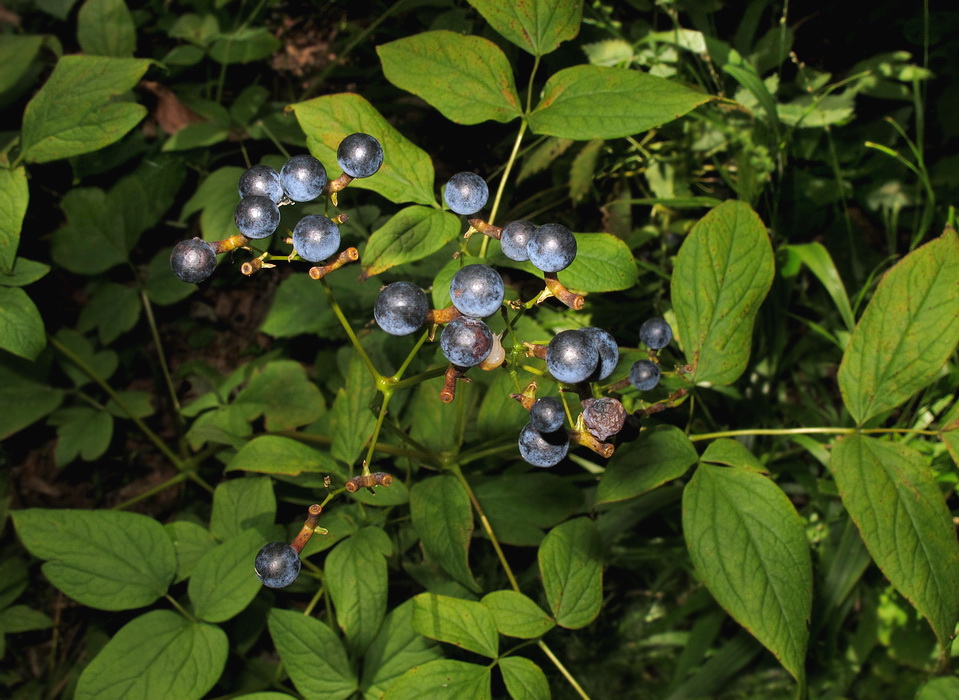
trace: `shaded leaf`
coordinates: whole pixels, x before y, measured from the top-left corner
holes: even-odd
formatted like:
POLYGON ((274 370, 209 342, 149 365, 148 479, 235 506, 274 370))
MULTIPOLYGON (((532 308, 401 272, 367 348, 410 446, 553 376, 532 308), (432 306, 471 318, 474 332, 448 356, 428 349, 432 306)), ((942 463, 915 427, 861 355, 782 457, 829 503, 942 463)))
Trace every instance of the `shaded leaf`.
POLYGON ((332 418, 334 422, 333 441, 329 454, 351 467, 359 456, 360 452, 372 435, 376 419, 370 409, 370 403, 376 393, 368 369, 358 354, 354 353, 350 357, 344 387, 339 388, 332 410, 332 418))
POLYGON ((273 608, 268 615, 268 627, 277 650, 297 690, 308 698, 321 698, 325 700, 345 700, 357 689, 357 682, 342 644, 332 630, 323 622, 295 611, 273 608))
POLYGON ((529 598, 521 593, 511 590, 499 590, 487 594, 480 600, 492 613, 497 630, 502 634, 509 636, 527 639, 537 639, 554 627, 555 623, 538 605, 529 598))
POLYGON ((0 405, 17 407, 17 411, 0 411, 0 440, 4 439, 42 418, 57 409, 63 400, 64 392, 27 374, 11 364, 0 362, 0 405))
POLYGON ((433 641, 415 632, 412 626, 414 599, 409 599, 390 611, 377 634, 366 651, 364 657, 362 686, 367 698, 379 698, 381 693, 406 671, 441 657, 438 645, 433 641))
POLYGON ((539 548, 538 555, 539 568, 548 603, 558 624, 569 629, 577 629, 586 626, 596 618, 602 606, 602 554, 599 533, 594 523, 587 518, 577 518, 554 528, 547 534, 539 548))
POLYGON ((123 0, 86 0, 77 14, 77 39, 84 54, 120 57, 128 57, 133 55, 136 49, 136 33, 132 15, 123 0))
POLYGON ((29 360, 34 360, 46 346, 45 330, 42 318, 36 306, 24 290, 18 288, 0 287, 0 348, 29 360))
POLYGON ((536 546, 543 540, 544 531, 563 521, 578 511, 583 505, 583 492, 567 481, 556 475, 540 472, 518 475, 504 475, 478 482, 474 487, 474 493, 481 504, 499 541, 513 545, 536 546))
POLYGON ((386 558, 392 554, 392 543, 389 537, 381 528, 367 526, 336 546, 328 555, 324 567, 324 579, 335 607, 337 624, 345 635, 351 648, 361 654, 374 638, 385 616, 387 607, 388 579, 386 558))
POLYGON ((739 441, 729 438, 720 438, 710 442, 700 459, 704 462, 731 466, 759 473, 768 473, 766 467, 739 441))
POLYGON ((679 429, 673 426, 658 426, 650 430, 644 431, 636 441, 619 448, 610 460, 600 480, 596 495, 596 504, 618 502, 639 496, 683 475, 697 461, 698 455, 688 437, 679 429))
POLYGON ((465 698, 472 700, 491 700, 490 683, 491 676, 489 667, 454 660, 440 659, 410 669, 391 685, 383 697, 386 700, 419 700, 423 698, 434 700, 461 700, 465 698))
POLYGON ((266 477, 244 477, 221 482, 214 491, 210 527, 211 534, 220 539, 227 539, 241 534, 248 529, 256 529, 263 532, 275 522, 277 505, 272 480, 266 477))
POLYGON ((470 570, 468 560, 468 550, 474 526, 469 498, 463 486, 452 476, 443 475, 425 479, 414 484, 410 494, 410 508, 412 523, 428 555, 456 580, 473 591, 478 591, 479 587, 470 570))
POLYGON ((329 473, 344 478, 342 469, 330 455, 290 438, 275 436, 259 436, 246 443, 228 463, 225 471, 240 470, 270 474, 281 474, 293 476, 303 473, 329 473))
POLYGON ((264 544, 263 534, 255 530, 247 530, 208 551, 196 564, 189 579, 188 592, 196 616, 209 622, 225 622, 243 611, 262 588, 262 584, 251 568, 256 555, 264 544))
POLYGON ((22 166, 12 170, 4 168, 0 169, 0 272, 7 274, 12 273, 21 234, 21 230, 29 199, 29 190, 26 177, 26 170, 22 166))
POLYGON ((582 14, 582 0, 576 0, 569 2, 552 2, 548 0, 514 0, 510 2, 503 2, 495 0, 470 0, 470 4, 479 11, 493 29, 509 41, 535 56, 542 56, 555 50, 561 42, 575 38, 579 31, 582 14))
POLYGON ((266 430, 271 431, 290 430, 313 422, 325 411, 325 405, 318 387, 309 380, 302 365, 292 360, 276 360, 255 371, 247 386, 234 400, 234 405, 248 407, 250 420, 264 415, 266 430))
POLYGON ((74 461, 79 456, 85 461, 93 461, 102 456, 109 446, 113 433, 113 418, 108 412, 84 406, 71 406, 57 411, 50 416, 47 423, 57 427, 57 442, 55 450, 55 461, 58 467, 62 467, 74 461))
POLYGON ((507 689, 511 697, 515 700, 549 700, 551 696, 547 679, 541 668, 535 663, 529 659, 517 656, 511 656, 500 660, 499 665, 507 689))
POLYGON ((481 603, 430 593, 423 593, 414 597, 413 627, 419 634, 466 649, 495 659, 498 654, 498 635, 492 612, 481 603))
POLYGON ((163 525, 173 544, 176 556, 176 577, 173 583, 178 583, 189 578, 197 564, 203 556, 217 545, 217 541, 207 529, 195 523, 188 521, 176 521, 163 525))
POLYGON ((434 253, 453 240, 462 232, 462 225, 458 217, 451 212, 415 205, 401 210, 380 228, 373 232, 361 256, 363 266, 362 279, 377 275, 399 264, 421 260, 434 253))
POLYGON ((0 39, 0 93, 1 94, 16 86, 29 69, 44 42, 44 37, 40 35, 24 35, 4 34, 0 39))

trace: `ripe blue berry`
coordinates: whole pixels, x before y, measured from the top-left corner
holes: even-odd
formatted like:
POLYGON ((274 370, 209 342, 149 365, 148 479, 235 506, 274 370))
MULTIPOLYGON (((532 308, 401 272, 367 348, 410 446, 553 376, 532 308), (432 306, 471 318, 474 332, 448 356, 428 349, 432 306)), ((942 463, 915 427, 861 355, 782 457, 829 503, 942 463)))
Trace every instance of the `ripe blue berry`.
POLYGON ((327 183, 327 174, 325 168, 320 161, 310 155, 300 154, 289 159, 282 167, 280 173, 280 179, 283 190, 290 199, 297 202, 304 202, 311 201, 319 197, 327 183))
POLYGON ((568 267, 574 261, 577 251, 576 239, 566 226, 554 223, 541 226, 536 228, 529 239, 527 250, 530 262, 538 269, 545 272, 558 272, 568 267))
POLYGON ((485 180, 477 174, 470 172, 460 172, 451 177, 445 188, 444 199, 451 210, 457 214, 466 215, 473 215, 485 206, 489 193, 485 180))
POLYGON ((547 348, 546 357, 547 367, 554 378, 561 382, 572 383, 584 381, 594 373, 599 362, 599 352, 596 345, 590 336, 580 330, 567 330, 559 333, 551 340, 547 348))
POLYGON ((383 150, 378 140, 369 134, 361 133, 355 133, 346 137, 339 145, 337 151, 337 161, 341 169, 350 176, 354 178, 361 178, 370 177, 378 171, 383 161, 383 150))
POLYGON ((378 326, 387 333, 398 336, 407 335, 419 329, 425 322, 430 309, 430 305, 425 293, 417 286, 408 282, 402 281, 391 283, 382 289, 374 305, 374 318, 378 326))
POLYGON ((502 231, 500 241, 503 254, 509 259, 522 262, 529 259, 528 249, 528 241, 536 227, 532 222, 525 220, 517 220, 507 224, 502 231))
POLYGON ((630 383, 637 389, 643 391, 651 390, 657 386, 661 377, 661 371, 658 365, 648 360, 638 360, 632 367, 630 371, 629 378, 630 383))
POLYGON ((620 432, 625 422, 627 415, 625 410, 620 401, 609 396, 595 400, 589 399, 583 402, 584 408, 583 415, 584 423, 588 431, 598 439, 603 441, 620 432))
POLYGON ((341 241, 339 227, 327 217, 320 215, 307 215, 298 222, 293 231, 293 246, 298 255, 306 260, 313 262, 318 262, 328 259, 338 250, 341 241))
POLYGON ((531 424, 527 424, 520 432, 518 440, 519 449, 521 456, 525 461, 533 466, 546 468, 555 466, 567 455, 569 444, 568 434, 564 429, 546 433, 536 430, 531 424))
POLYGON ((610 376, 615 369, 618 362, 619 356, 618 346, 615 340, 610 333, 602 329, 594 327, 582 328, 582 332, 586 333, 596 345, 599 355, 599 361, 595 377, 596 380, 601 380, 610 376))
POLYGON ((289 544, 282 542, 271 542, 264 546, 258 553, 255 559, 255 572, 265 586, 272 588, 284 588, 292 584, 297 578, 301 568, 301 562, 298 554, 289 544))
POLYGON ((464 315, 482 319, 493 314, 501 307, 505 293, 504 283, 500 274, 490 266, 482 264, 471 264, 463 267, 453 276, 450 286, 450 295, 453 305, 464 315))
POLYGON ((489 355, 493 345, 493 335, 484 322, 474 318, 465 316, 456 318, 444 327, 440 340, 441 348, 446 358, 453 364, 459 367, 471 367, 479 364, 489 355))
POLYGON ((670 326, 664 319, 657 317, 653 317, 644 322, 640 328, 639 335, 640 341, 652 350, 658 350, 667 346, 672 341, 672 330, 670 326))
POLYGON ((541 397, 535 401, 529 411, 530 425, 536 430, 543 433, 550 433, 559 430, 565 422, 565 414, 563 406, 559 399, 552 397, 541 397))
POLYGON ((241 199, 235 208, 234 220, 241 233, 251 239, 262 239, 268 237, 274 233, 280 222, 280 214, 277 206, 269 197, 255 196, 248 196, 241 199))
POLYGON ((280 181, 280 175, 272 168, 266 165, 260 164, 252 167, 242 174, 239 181, 239 194, 241 198, 249 196, 260 196, 267 197, 277 204, 283 199, 283 191, 280 181))
POLYGON ((179 242, 172 251, 170 261, 172 270, 176 277, 185 282, 192 283, 198 283, 208 278, 212 273, 216 265, 216 254, 210 244, 199 238, 195 238, 179 242))

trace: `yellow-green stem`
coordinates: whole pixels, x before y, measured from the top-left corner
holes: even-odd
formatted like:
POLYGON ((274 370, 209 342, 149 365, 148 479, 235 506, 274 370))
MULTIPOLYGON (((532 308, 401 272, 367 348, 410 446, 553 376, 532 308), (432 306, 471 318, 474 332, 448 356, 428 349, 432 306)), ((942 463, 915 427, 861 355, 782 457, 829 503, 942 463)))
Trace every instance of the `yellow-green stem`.
POLYGON ((189 478, 189 472, 184 471, 178 473, 169 479, 119 504, 112 507, 112 510, 123 510, 133 505, 184 481, 189 478))
POLYGON ((546 655, 570 684, 583 700, 590 700, 589 696, 578 683, 574 677, 570 673, 543 640, 539 640, 537 645, 546 655))
POLYGON ((192 623, 198 623, 197 619, 192 615, 184 608, 171 596, 167 593, 165 593, 164 596, 173 607, 182 615, 192 623))
MULTIPOLYGON (((515 163, 521 142, 527 126, 527 120, 524 118, 521 123, 517 136, 507 163, 502 175, 487 222, 491 224, 494 223, 505 187, 513 166, 515 163)), ((480 256, 485 258, 490 238, 483 235, 480 251, 480 256)))
POLYGON ((377 385, 382 381, 383 377, 377 370, 365 350, 360 343, 353 329, 336 301, 328 282, 325 278, 320 278, 320 282, 327 296, 331 306, 341 325, 347 334, 351 342, 370 372, 377 385))
POLYGON ((942 431, 904 428, 871 428, 867 429, 826 427, 812 427, 810 428, 761 429, 745 429, 713 432, 689 436, 690 441, 694 442, 726 437, 772 435, 827 434, 834 435, 867 434, 908 434, 932 436, 940 436, 942 431))

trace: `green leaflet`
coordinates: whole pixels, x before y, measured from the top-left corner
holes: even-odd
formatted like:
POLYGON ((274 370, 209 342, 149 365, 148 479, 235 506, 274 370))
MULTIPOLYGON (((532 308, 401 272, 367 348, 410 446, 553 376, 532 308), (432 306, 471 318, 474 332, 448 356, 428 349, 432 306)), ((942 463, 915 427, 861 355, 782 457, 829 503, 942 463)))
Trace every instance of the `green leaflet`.
POLYGON ((683 475, 697 460, 696 450, 683 432, 674 426, 658 426, 650 430, 644 431, 634 443, 625 445, 615 452, 600 480, 596 496, 596 504, 617 502, 637 497, 683 475))
POLYGON ((561 42, 575 38, 579 32, 582 15, 582 0, 558 2, 547 0, 513 0, 506 2, 499 0, 470 0, 470 4, 483 16, 493 29, 509 41, 535 56, 542 56, 555 50, 561 42))
POLYGON ((895 407, 931 382, 959 343, 959 240, 955 230, 948 228, 943 235, 910 253, 884 275, 858 323, 843 356, 838 375, 839 385, 846 407, 859 425, 895 407))
POLYGON ((6 287, 0 287, 0 348, 29 360, 34 360, 46 346, 44 323, 36 306, 23 289, 6 287))
POLYGON ((361 254, 363 269, 361 280, 380 274, 401 263, 418 261, 439 250, 461 233, 462 226, 459 217, 450 212, 422 206, 414 205, 401 210, 379 229, 374 231, 361 254))
MULTIPOLYGON (((532 473, 511 475, 503 475, 477 482, 473 491, 481 504, 500 542, 523 546, 538 546, 544 537, 544 531, 565 520, 581 509, 583 502, 582 491, 556 475, 540 471, 532 473)), ((514 430, 519 421, 513 421, 514 430)), ((514 400, 510 400, 514 405, 519 406, 514 400)))
POLYGON ((322 473, 327 472, 345 479, 342 469, 328 453, 317 450, 296 440, 279 436, 259 436, 246 443, 229 462, 226 471, 240 470, 270 474, 279 474, 294 476, 303 473, 322 473))
POLYGON ((14 87, 29 69, 45 40, 44 36, 38 35, 23 35, 5 34, 0 39, 0 95, 14 87))
POLYGON ((486 594, 481 601, 491 612, 497 629, 500 633, 509 636, 527 639, 535 639, 541 637, 547 632, 554 627, 555 623, 538 605, 529 598, 521 593, 511 590, 501 590, 486 594))
POLYGON ((123 0, 87 0, 79 10, 77 18, 77 37, 84 54, 120 57, 128 57, 133 55, 136 49, 136 33, 132 15, 123 0))
POLYGON ((21 230, 29 199, 29 190, 27 182, 25 168, 19 167, 13 170, 5 169, 0 169, 0 273, 12 273, 21 234, 21 230))
POLYGON ((506 686, 510 696, 516 700, 549 700, 551 696, 547 679, 542 670, 532 661, 524 657, 511 656, 500 660, 499 665, 506 686))
POLYGON ((454 660, 438 659, 410 669, 388 688, 383 700, 421 700, 426 697, 432 700, 491 700, 490 682, 491 678, 490 669, 485 666, 454 660))
MULTIPOLYGON (((200 228, 204 239, 208 241, 224 240, 238 232, 233 221, 233 214, 239 199, 237 182, 245 169, 233 166, 227 166, 210 173, 199 186, 193 195, 185 204, 181 213, 181 219, 185 219, 196 212, 201 211, 200 228)), ((173 278, 168 266, 167 274, 173 278)))
POLYGON ((336 610, 336 622, 345 635, 351 648, 359 653, 365 650, 376 634, 386 614, 388 586, 387 557, 393 553, 392 542, 387 534, 379 527, 366 527, 336 546, 327 556, 324 567, 325 581, 336 610))
POLYGON ((48 420, 49 424, 57 427, 57 443, 55 449, 55 461, 58 467, 63 467, 80 457, 85 461, 93 461, 102 456, 109 446, 113 433, 113 418, 108 412, 86 406, 69 406, 61 409, 53 413, 48 420))
POLYGON ((406 671, 441 657, 439 645, 414 631, 412 625, 414 603, 413 599, 409 599, 396 607, 387 615, 376 636, 368 647, 364 656, 362 687, 368 697, 379 698, 381 693, 406 671))
POLYGON ((959 550, 950 513, 930 466, 920 454, 907 446, 852 434, 835 442, 830 466, 844 505, 855 523, 872 558, 897 590, 914 605, 929 622, 943 646, 947 651, 959 614, 959 550))
POLYGON ((822 284, 832 299, 848 330, 852 332, 855 325, 855 320, 846 290, 835 264, 826 248, 820 242, 784 246, 783 250, 791 256, 795 257, 809 268, 822 284))
POLYGON ((481 603, 430 593, 422 593, 414 598, 414 605, 412 623, 415 630, 424 636, 454 645, 493 658, 497 658, 499 637, 492 612, 481 603))
POLYGON ((344 700, 352 695, 358 686, 344 648, 338 637, 325 623, 296 611, 274 608, 269 611, 268 624, 271 637, 296 689, 307 698, 322 698, 326 700, 344 700))
POLYGON ((731 466, 759 473, 769 473, 765 466, 740 442, 731 438, 720 438, 711 441, 701 457, 702 462, 731 466))
POLYGON ((478 591, 479 587, 470 570, 468 560, 468 550, 474 526, 469 498, 464 488, 453 476, 443 475, 417 481, 410 492, 410 507, 412 523, 428 555, 459 583, 474 591, 478 591))
POLYGON ((173 544, 176 555, 176 577, 173 583, 178 583, 189 578, 200 559, 217 545, 217 541, 207 529, 190 521, 175 521, 164 525, 165 529, 173 544))
MULTIPOLYGON (((216 537, 223 540, 240 535, 247 529, 254 529, 264 532, 275 522, 277 506, 272 480, 267 477, 241 477, 221 482, 214 491, 210 525, 210 531, 216 537)), ((259 439, 267 439, 267 435, 259 439)))
POLYGON ((549 605, 558 624, 569 629, 577 629, 585 626, 594 620, 600 611, 602 603, 602 554, 599 533, 594 523, 587 518, 577 518, 554 528, 548 533, 539 547, 538 560, 543 585, 549 605))
POLYGON ((196 616, 208 622, 225 622, 243 611, 262 588, 262 584, 251 569, 251 563, 265 543, 262 534, 254 529, 245 531, 208 551, 196 564, 189 579, 188 592, 196 616))
POLYGON ((354 353, 350 355, 344 386, 339 389, 332 408, 333 430, 334 439, 330 451, 331 456, 342 462, 349 468, 358 458, 363 448, 372 435, 376 419, 370 409, 370 404, 376 394, 376 389, 372 383, 366 366, 358 354, 354 353))
POLYGON ((12 363, 2 362, 0 366, 0 405, 16 406, 18 410, 0 412, 0 440, 6 438, 56 410, 63 400, 64 391, 53 388, 39 377, 33 376, 33 366, 23 361, 24 367, 12 363))
POLYGON ((709 590, 726 611, 773 653, 792 676, 802 683, 809 632, 807 627, 812 605, 812 570, 810 554, 802 520, 782 490, 766 476, 742 469, 701 464, 683 492, 683 529, 692 562, 709 590))
POLYGON ((743 202, 730 200, 713 209, 694 226, 678 253, 673 271, 671 296, 677 322, 674 329, 688 361, 695 367, 688 377, 695 382, 721 385, 733 383, 745 370, 749 357, 753 326, 760 306, 772 283, 774 272, 773 252, 765 226, 753 210, 743 202))
POLYGON ((313 422, 325 412, 325 405, 322 395, 316 385, 310 381, 302 365, 292 360, 276 360, 255 371, 246 388, 234 399, 234 405, 250 408, 248 419, 252 420, 262 415, 265 419, 265 426, 268 432, 290 430, 313 422), (275 389, 280 386, 284 387, 281 393, 275 389))
POLYGON ((529 124, 533 133, 577 140, 608 139, 630 136, 677 119, 696 107, 714 99, 711 95, 694 91, 678 83, 638 71, 623 68, 582 65, 561 70, 550 77, 544 88, 541 100, 529 117, 529 124))

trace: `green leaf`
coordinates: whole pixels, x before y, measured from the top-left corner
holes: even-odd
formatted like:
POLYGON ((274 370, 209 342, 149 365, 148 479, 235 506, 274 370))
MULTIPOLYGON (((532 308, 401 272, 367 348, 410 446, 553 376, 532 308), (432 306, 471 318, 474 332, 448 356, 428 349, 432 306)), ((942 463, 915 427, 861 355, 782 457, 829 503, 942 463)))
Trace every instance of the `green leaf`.
POLYGON ((529 117, 529 124, 533 133, 577 140, 608 139, 630 136, 659 126, 682 116, 696 107, 712 100, 713 96, 692 90, 678 83, 637 71, 623 68, 580 65, 561 70, 551 76, 544 87, 541 100, 529 117))
POLYGON ((267 58, 281 47, 280 41, 265 27, 249 27, 239 29, 232 33, 222 35, 211 44, 209 54, 212 59, 222 64, 250 63, 263 60, 267 58))
POLYGON ((123 0, 87 0, 79 10, 77 20, 77 37, 82 51, 86 54, 119 57, 128 57, 133 55, 136 49, 136 33, 132 15, 123 0))
MULTIPOLYGON (((342 328, 330 305, 322 286, 307 275, 291 275, 281 282, 275 294, 273 303, 260 331, 278 337, 290 337, 302 334, 316 334, 322 337, 337 337, 343 334, 342 328)), ((338 274, 327 277, 341 308, 348 318, 356 317, 350 314, 362 314, 368 318, 380 288, 374 284, 358 284, 352 275, 338 274)))
POLYGON ((731 616, 776 656, 790 674, 802 684, 805 674, 805 657, 809 635, 808 624, 812 602, 812 571, 809 547, 802 520, 783 491, 766 476, 745 470, 701 464, 683 492, 683 530, 693 564, 714 597, 731 616))
POLYGON ((319 451, 294 439, 277 436, 260 436, 246 443, 228 463, 225 471, 238 470, 270 474, 281 474, 293 476, 303 473, 328 473, 343 477, 341 467, 327 453, 319 451))
POLYGON ((507 689, 511 697, 516 700, 549 700, 551 696, 547 679, 541 668, 532 661, 526 658, 517 656, 510 656, 499 661, 499 665, 507 689))
POLYGON ((846 290, 835 264, 826 248, 820 242, 784 246, 783 250, 790 256, 794 256, 807 266, 822 284, 833 301, 848 330, 852 332, 855 326, 855 320, 846 290))
POLYGON ((345 635, 351 648, 361 654, 374 638, 385 616, 387 607, 388 579, 386 557, 392 555, 392 543, 388 535, 379 527, 366 527, 336 546, 327 556, 324 567, 325 583, 335 606, 337 623, 345 635))
POLYGON ((255 530, 247 530, 210 550, 197 563, 189 579, 188 592, 195 616, 209 622, 224 622, 236 616, 246 608, 263 586, 251 569, 252 563, 264 543, 263 535, 255 530))
POLYGON ((212 534, 219 539, 227 539, 241 534, 248 529, 256 529, 262 533, 275 522, 277 505, 271 478, 266 477, 245 477, 222 482, 214 490, 210 527, 212 534))
POLYGON ((76 0, 37 0, 37 7, 47 13, 61 20, 66 20, 73 5, 75 4, 76 0))
MULTIPOLYGON (((940 421, 941 430, 942 430, 941 438, 956 465, 959 466, 959 402, 953 404, 952 408, 944 415, 940 421)), ((3 439, 3 431, 0 427, 0 439, 3 439)), ((0 374, 0 386, 4 385, 0 374)))
POLYGON ((552 2, 548 0, 514 0, 510 2, 503 2, 499 0, 470 0, 470 4, 483 16, 493 29, 509 41, 535 56, 542 56, 555 50, 561 42, 573 39, 579 32, 582 15, 582 0, 575 0, 568 2, 552 2))
MULTIPOLYGON (((445 377, 437 377, 422 383, 411 399, 407 415, 411 416, 410 436, 424 447, 437 453, 455 450, 459 447, 457 425, 457 412, 447 410, 450 406, 437 399, 445 384, 445 377)), ((471 402, 474 393, 460 389, 460 400, 471 402)))
POLYGON ((459 217, 449 212, 417 205, 402 209, 380 228, 373 232, 361 256, 364 267, 361 276, 363 280, 381 273, 399 264, 421 260, 434 253, 453 240, 463 231, 459 217))
POLYGON ((569 194, 571 201, 575 204, 580 203, 589 192, 593 185, 596 167, 605 144, 602 139, 595 139, 590 141, 580 149, 573 161, 569 176, 569 194))
POLYGON ((40 35, 22 35, 6 34, 0 37, 0 95, 16 86, 30 68, 44 42, 44 37, 40 35))
POLYGON ((160 523, 149 517, 130 512, 27 509, 11 513, 18 534, 25 547, 36 557, 47 560, 41 569, 52 584, 81 604, 104 610, 124 610, 147 606, 165 594, 175 572, 176 562, 173 545, 160 523))
POLYGON ((473 700, 491 700, 490 682, 491 674, 488 667, 455 660, 439 659, 410 669, 391 685, 383 697, 384 700, 420 700, 425 697, 434 700, 462 700, 466 698, 473 700))
POLYGON ((119 217, 122 222, 123 238, 126 252, 132 250, 138 242, 141 234, 155 226, 171 208, 185 179, 186 169, 182 159, 167 155, 157 155, 143 161, 135 171, 120 179, 111 189, 107 197, 106 206, 109 226, 117 226, 119 217))
POLYGON ((104 282, 97 287, 81 310, 76 329, 83 334, 95 329, 98 331, 98 337, 102 345, 109 345, 121 335, 134 327, 139 319, 141 304, 139 293, 134 287, 108 282, 104 282))
POLYGON ((475 592, 480 589, 470 570, 468 560, 469 545, 474 527, 471 506, 468 495, 463 487, 453 476, 443 475, 425 479, 414 484, 410 494, 410 508, 412 523, 428 555, 433 559, 455 580, 475 592))
POLYGON ((59 407, 63 400, 64 392, 53 388, 46 382, 39 381, 12 364, 0 361, 0 405, 17 407, 17 411, 0 411, 0 440, 3 440, 54 411, 59 407))
POLYGON ((48 265, 21 257, 17 257, 14 261, 14 268, 9 272, 4 272, 0 271, 0 286, 19 287, 26 286, 35 282, 47 275, 51 269, 48 265))
POLYGON ((171 273, 170 259, 173 247, 164 247, 152 258, 146 269, 146 292, 151 302, 158 305, 164 306, 176 303, 191 295, 197 289, 196 285, 184 283, 171 273))
POLYGON ((29 360, 34 360, 46 346, 45 331, 43 321, 35 304, 21 288, 0 287, 0 348, 29 360))
POLYGON ((185 219, 197 211, 201 211, 200 228, 204 239, 211 242, 228 238, 238 232, 233 220, 234 211, 239 200, 238 183, 240 176, 245 172, 242 167, 228 166, 219 169, 207 176, 199 186, 193 196, 186 202, 181 213, 181 219, 185 219))
POLYGON ((393 483, 388 487, 377 486, 372 494, 365 489, 361 489, 349 496, 352 500, 366 505, 382 507, 399 505, 403 505, 409 502, 409 491, 404 483, 398 479, 394 479, 393 483))
POLYGON ((544 537, 544 531, 563 521, 581 509, 583 504, 583 495, 580 489, 560 477, 548 473, 536 472, 519 475, 504 475, 478 482, 474 488, 474 492, 485 512, 499 541, 509 544, 523 546, 538 546, 544 537))
POLYGON ((186 437, 194 451, 207 443, 219 443, 229 445, 237 449, 246 444, 246 440, 252 432, 251 426, 246 419, 243 408, 227 405, 201 414, 193 423, 187 432, 186 437))
POLYGON ((230 133, 226 126, 210 122, 197 122, 186 126, 170 136, 163 144, 162 151, 166 152, 185 151, 193 149, 206 148, 227 140, 230 133))
POLYGON ((497 630, 504 635, 526 639, 535 639, 541 637, 547 632, 554 627, 555 623, 538 605, 529 598, 521 593, 511 590, 499 590, 487 594, 480 600, 492 613, 497 630))
POLYGON ((730 200, 713 209, 696 224, 686 238, 677 256, 672 277, 672 300, 677 322, 674 328, 677 338, 694 370, 689 376, 694 382, 721 385, 733 383, 743 372, 748 362, 753 328, 759 308, 771 285, 774 274, 773 254, 768 234, 757 214, 744 202, 730 200))
POLYGON ((255 371, 247 386, 234 400, 234 405, 250 408, 248 418, 252 420, 262 415, 265 419, 265 426, 268 432, 290 430, 314 422, 325 411, 325 404, 318 388, 308 379, 302 364, 291 360, 276 360, 255 371))
POLYGON ((731 466, 759 473, 768 473, 766 467, 741 443, 736 440, 728 438, 720 438, 710 442, 701 458, 702 462, 731 466))
POLYGON ((0 633, 19 633, 50 628, 54 625, 52 619, 44 613, 24 605, 16 605, 0 611, 0 633))
POLYGON ((484 38, 459 34, 451 31, 439 30, 424 32, 383 44, 376 48, 382 63, 384 76, 397 87, 417 95, 434 107, 450 120, 462 124, 475 124, 490 120, 508 122, 522 115, 523 111, 519 101, 509 60, 498 46, 484 38))
POLYGON ((379 698, 383 691, 406 671, 441 657, 438 644, 416 633, 412 626, 414 603, 413 599, 408 599, 398 606, 387 615, 379 631, 364 654, 363 677, 361 685, 367 698, 379 698))
POLYGON ((577 518, 554 528, 547 534, 538 550, 538 563, 548 603, 558 624, 569 629, 576 629, 586 626, 596 618, 602 606, 602 554, 599 533, 594 523, 587 518, 577 518))
POLYGON ((920 688, 915 700, 954 700, 954 698, 959 697, 959 678, 954 677, 942 677, 931 680, 920 688))
POLYGON ((350 466, 357 460, 361 451, 372 435, 376 419, 370 409, 370 403, 376 394, 368 369, 358 354, 354 353, 350 357, 344 387, 339 388, 332 410, 334 437, 330 452, 332 456, 350 466))
POLYGON ((384 162, 379 171, 371 177, 353 180, 349 187, 374 190, 394 203, 413 202, 426 205, 436 204, 433 188, 434 170, 430 156, 397 131, 365 98, 353 93, 341 93, 317 98, 290 106, 306 136, 310 152, 325 164, 331 177, 338 171, 336 153, 337 147, 344 137, 352 133, 367 133, 377 138, 384 150, 384 162))
POLYGON ((113 433, 113 418, 108 412, 86 406, 71 406, 57 411, 50 416, 47 423, 57 427, 57 444, 55 450, 55 461, 58 467, 62 467, 72 462, 79 456, 85 461, 93 461, 102 456, 109 446, 113 433))
POLYGON ((862 424, 871 418, 898 405, 931 382, 959 344, 959 241, 955 230, 948 229, 943 235, 910 253, 882 277, 846 348, 839 370, 838 380, 844 403, 856 422, 862 424))
MULTIPOLYGON (((69 328, 62 328, 56 335, 57 339, 61 342, 100 377, 105 380, 109 379, 116 370, 119 361, 115 352, 111 350, 95 351, 92 343, 82 335, 69 328)), ((59 358, 64 371, 78 387, 82 387, 92 381, 88 375, 64 355, 59 358)))
POLYGON ((904 445, 886 442, 860 435, 851 435, 837 441, 834 446, 830 466, 844 505, 855 523, 872 558, 892 584, 929 622, 944 648, 948 650, 959 615, 959 549, 950 513, 932 470, 926 460, 916 451, 904 445))
POLYGON ((413 627, 419 634, 444 642, 493 658, 498 656, 498 635, 492 612, 481 603, 429 593, 423 593, 414 597, 413 627))
POLYGON ((29 190, 27 182, 25 168, 19 167, 12 170, 4 168, 0 169, 0 273, 9 274, 13 272, 23 221, 29 200, 29 190))
POLYGON ((53 233, 51 249, 52 257, 56 263, 72 272, 89 275, 103 272, 119 264, 126 262, 128 253, 123 228, 111 221, 106 193, 97 188, 73 188, 60 202, 68 223, 53 233))
POLYGON ((321 621, 298 612, 273 608, 268 615, 268 627, 276 648, 297 690, 308 698, 322 698, 326 700, 345 700, 357 689, 357 682, 342 644, 330 628, 321 621))
POLYGON ((124 404, 125 408, 120 408, 120 406, 113 397, 107 402, 106 409, 109 413, 115 417, 124 419, 134 417, 143 418, 151 415, 155 412, 152 403, 153 393, 144 391, 118 391, 117 394, 124 404))
POLYGON ((698 456, 690 440, 680 429, 673 426, 663 425, 644 431, 636 441, 619 448, 610 460, 600 480, 596 495, 596 504, 617 502, 637 497, 683 475, 697 460, 698 456))
POLYGON ((178 583, 189 578, 197 564, 203 556, 217 545, 217 541, 207 529, 195 523, 188 521, 177 521, 163 525, 173 544, 176 556, 176 577, 173 583, 178 583))
POLYGON ((128 698, 150 698, 154 700, 199 700, 213 687, 223 671, 229 651, 227 635, 218 627, 202 623, 192 623, 176 613, 168 610, 154 610, 134 619, 118 631, 81 674, 74 697, 78 700, 124 700, 128 698))
POLYGON ((150 66, 149 60, 87 56, 63 56, 58 62, 48 80, 27 105, 24 114, 21 140, 24 157, 30 162, 46 162, 97 150, 118 141, 147 114, 143 105, 111 99, 132 89, 150 66))

